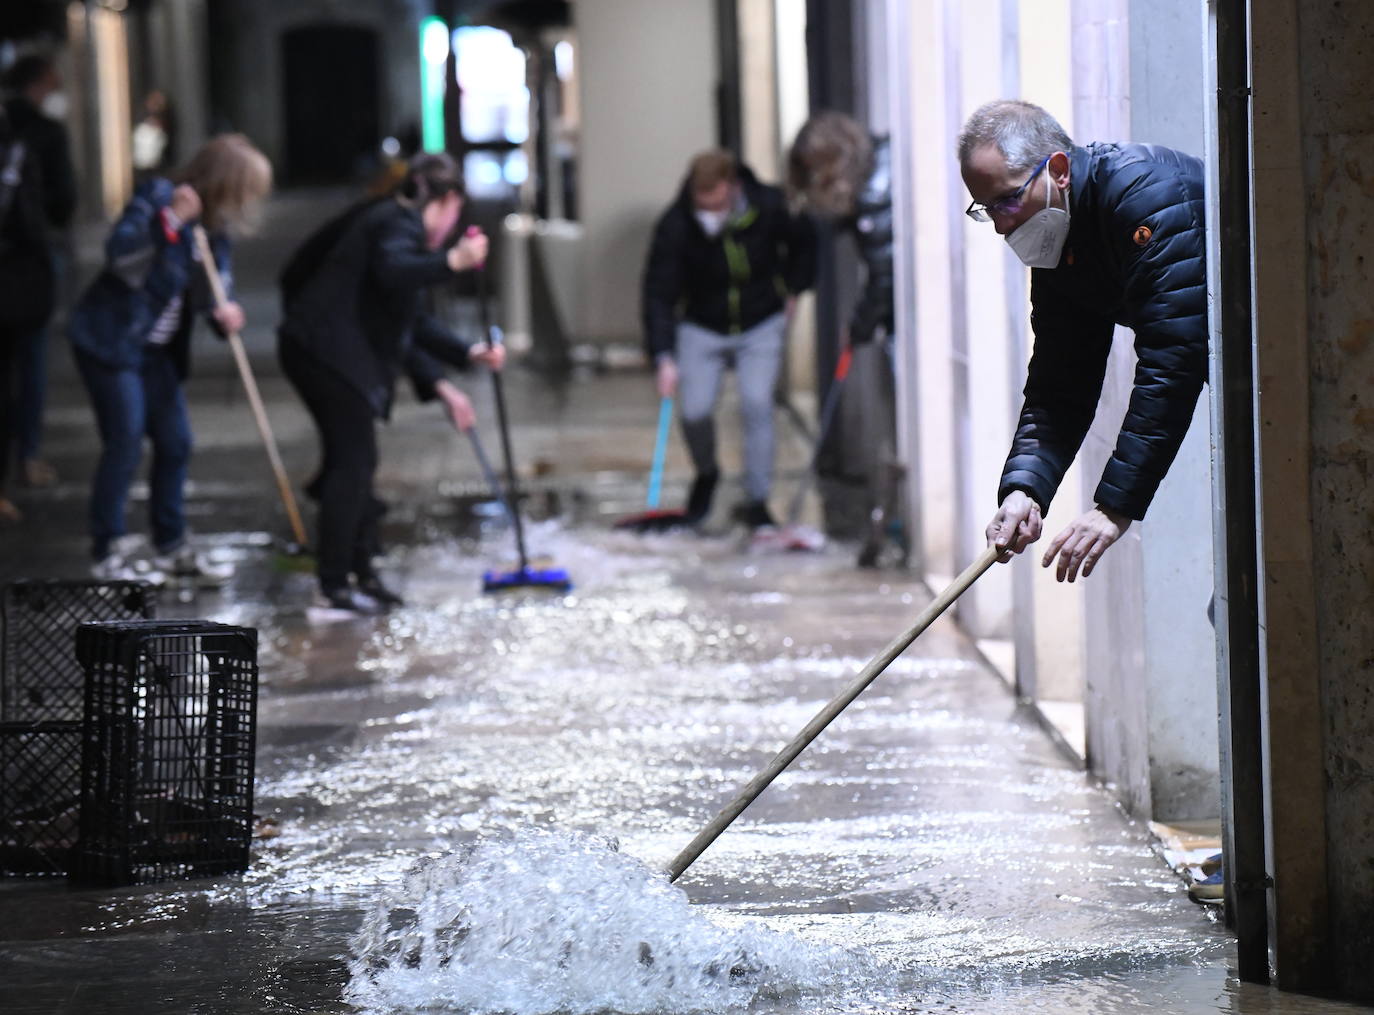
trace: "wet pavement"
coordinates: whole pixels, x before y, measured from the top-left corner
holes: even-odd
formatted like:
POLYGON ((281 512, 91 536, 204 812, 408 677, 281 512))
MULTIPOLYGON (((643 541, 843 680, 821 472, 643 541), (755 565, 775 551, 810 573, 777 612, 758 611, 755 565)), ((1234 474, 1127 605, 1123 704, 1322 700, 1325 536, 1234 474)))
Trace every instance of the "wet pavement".
MULTIPOLYGON (((259 629, 261 678, 255 810, 278 823, 279 836, 258 841, 244 876, 113 891, 18 879, 0 884, 0 1013, 70 1013, 438 1011, 1061 1012, 1336 1012, 1365 1010, 1239 985, 1230 972, 1235 948, 1214 912, 1192 905, 1147 832, 1062 756, 950 620, 940 620, 685 873, 680 894, 652 876, 931 596, 912 574, 855 570, 849 546, 806 555, 752 553, 726 519, 730 490, 708 534, 636 537, 608 530, 607 520, 636 506, 652 441, 654 398, 643 373, 586 371, 556 383, 516 369, 510 374, 517 445, 531 478, 532 548, 572 572, 572 594, 481 595, 480 572, 510 559, 510 535, 494 516, 471 511, 482 484, 470 454, 431 408, 406 404, 386 434, 379 484, 392 503, 385 570, 410 602, 385 618, 332 622, 311 611, 311 577, 280 567, 266 536, 284 529, 253 430, 223 351, 211 350, 191 388, 199 449, 192 470, 191 514, 202 545, 239 566, 224 591, 163 595, 163 615, 197 615, 259 629), (382 938, 407 921, 452 928, 464 921, 438 961, 399 961, 384 979, 365 922, 382 938)), ((94 442, 84 398, 59 357, 48 451, 66 479, 55 490, 20 492, 29 522, 0 534, 0 577, 78 577, 85 564, 80 520, 94 442)), ((248 334, 292 474, 305 476, 314 456, 308 423, 272 367, 268 331, 248 334)), ((241 273, 260 318, 270 316, 269 280, 283 238, 268 236, 245 248, 241 273)), ((306 222, 337 195, 286 199, 277 222, 306 222)), ((782 472, 793 475, 806 451, 794 436, 782 440, 782 472)), ((668 499, 681 496, 684 463, 675 449, 668 499)))

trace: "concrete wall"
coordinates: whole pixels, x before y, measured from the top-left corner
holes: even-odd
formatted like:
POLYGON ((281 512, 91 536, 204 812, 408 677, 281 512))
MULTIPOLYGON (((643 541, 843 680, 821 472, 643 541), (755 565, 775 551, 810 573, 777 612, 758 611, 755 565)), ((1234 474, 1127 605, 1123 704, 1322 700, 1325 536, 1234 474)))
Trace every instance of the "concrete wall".
POLYGON ((631 0, 580 0, 575 6, 580 52, 582 131, 580 139, 579 198, 586 239, 583 259, 587 310, 579 332, 587 339, 639 341, 639 285, 653 221, 676 194, 691 155, 716 143, 715 87, 718 80, 714 4, 708 0, 648 4, 631 0))
MULTIPOLYGON (((1374 516, 1370 498, 1374 416, 1369 397, 1374 388, 1374 307, 1370 247, 1374 240, 1374 105, 1367 99, 1374 91, 1374 11, 1366 4, 1341 4, 1304 0, 1297 5, 1301 92, 1303 174, 1307 200, 1307 298, 1310 364, 1311 486, 1317 649, 1326 731, 1326 809, 1331 917, 1331 946, 1339 969, 1338 984, 1348 995, 1374 1002, 1374 838, 1374 569, 1374 516)), ((1291 268, 1301 272, 1303 263, 1292 250, 1291 268)), ((1282 479, 1266 476, 1265 487, 1282 479)), ((1287 177, 1276 186, 1298 183, 1287 177)))

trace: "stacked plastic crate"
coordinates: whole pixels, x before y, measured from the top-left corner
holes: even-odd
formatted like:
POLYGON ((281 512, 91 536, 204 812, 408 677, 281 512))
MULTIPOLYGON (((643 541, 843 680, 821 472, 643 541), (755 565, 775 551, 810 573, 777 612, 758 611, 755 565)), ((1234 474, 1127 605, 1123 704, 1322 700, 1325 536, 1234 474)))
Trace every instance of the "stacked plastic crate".
POLYGON ((82 738, 85 691, 84 672, 73 651, 77 626, 90 621, 152 618, 156 608, 155 590, 144 582, 100 582, 20 581, 0 587, 0 874, 8 876, 65 875, 79 829, 82 738))

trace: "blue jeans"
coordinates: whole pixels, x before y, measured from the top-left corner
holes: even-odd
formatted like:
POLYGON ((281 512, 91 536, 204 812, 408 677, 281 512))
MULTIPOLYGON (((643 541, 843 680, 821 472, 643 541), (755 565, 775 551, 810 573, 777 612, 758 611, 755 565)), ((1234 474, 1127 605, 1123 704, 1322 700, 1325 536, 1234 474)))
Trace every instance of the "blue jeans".
POLYGON ((183 542, 185 533, 184 488, 193 443, 185 395, 173 362, 163 347, 147 346, 140 369, 113 369, 74 349, 75 358, 92 401, 102 442, 102 450, 93 483, 89 512, 93 555, 97 560, 108 554, 111 541, 127 533, 126 510, 129 491, 140 464, 144 435, 151 440, 153 450, 149 505, 153 542, 159 553, 171 552, 183 542))
MULTIPOLYGON (((42 434, 48 375, 47 365, 50 328, 46 324, 20 340, 16 366, 19 392, 13 424, 20 462, 38 458, 42 434)), ((60 291, 67 261, 61 254, 54 253, 52 258, 55 282, 60 291)))

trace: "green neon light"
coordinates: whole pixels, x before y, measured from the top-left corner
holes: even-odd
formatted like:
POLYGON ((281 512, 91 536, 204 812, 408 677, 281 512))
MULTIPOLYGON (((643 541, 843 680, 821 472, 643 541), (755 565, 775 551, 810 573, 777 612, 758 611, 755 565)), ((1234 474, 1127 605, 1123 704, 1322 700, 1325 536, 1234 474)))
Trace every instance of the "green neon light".
POLYGON ((421 119, 422 145, 425 152, 436 153, 446 149, 445 137, 444 104, 448 57, 451 45, 449 29, 443 19, 430 15, 420 22, 421 119))

